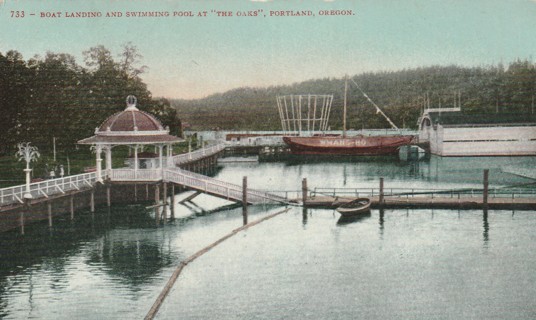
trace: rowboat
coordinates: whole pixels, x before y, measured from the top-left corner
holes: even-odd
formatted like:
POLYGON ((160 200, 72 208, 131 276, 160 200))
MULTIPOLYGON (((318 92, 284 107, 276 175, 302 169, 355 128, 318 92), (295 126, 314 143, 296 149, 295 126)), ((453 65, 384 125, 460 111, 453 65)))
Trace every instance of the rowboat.
POLYGON ((340 206, 336 209, 342 216, 352 216, 357 215, 363 213, 369 212, 371 202, 369 198, 358 198, 354 200, 344 204, 340 206))

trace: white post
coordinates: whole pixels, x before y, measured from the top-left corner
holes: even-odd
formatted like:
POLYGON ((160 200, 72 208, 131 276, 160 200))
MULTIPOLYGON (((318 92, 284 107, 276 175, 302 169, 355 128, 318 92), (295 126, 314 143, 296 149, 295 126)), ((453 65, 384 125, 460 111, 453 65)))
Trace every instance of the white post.
POLYGON ((158 145, 159 155, 159 163, 161 172, 161 176, 163 179, 163 174, 164 170, 163 165, 163 145, 158 145))
POLYGON ((26 191, 23 197, 27 199, 31 199, 32 197, 30 190, 30 174, 32 170, 29 165, 31 161, 36 161, 40 154, 35 146, 31 146, 29 142, 24 143, 19 143, 17 146, 19 150, 17 151, 16 156, 21 160, 25 160, 26 164, 26 169, 24 169, 25 174, 26 178, 26 191))
POLYGON ((23 170, 26 174, 26 192, 24 196, 24 198, 29 199, 33 198, 32 197, 30 190, 30 174, 32 170, 32 169, 29 168, 29 161, 27 164, 27 168, 23 170))
POLYGON ((106 167, 107 175, 110 176, 111 176, 112 164, 112 154, 111 145, 107 146, 106 146, 105 150, 106 162, 106 167))
POLYGON ((102 176, 102 161, 101 157, 102 147, 101 145, 96 145, 96 164, 97 180, 98 182, 102 182, 103 181, 102 176))
POLYGON ((134 148, 134 175, 136 179, 137 177, 137 172, 139 167, 138 158, 138 145, 135 145, 134 148))
POLYGON ((167 148, 167 167, 171 167, 173 166, 172 161, 172 147, 169 143, 166 148, 167 148))

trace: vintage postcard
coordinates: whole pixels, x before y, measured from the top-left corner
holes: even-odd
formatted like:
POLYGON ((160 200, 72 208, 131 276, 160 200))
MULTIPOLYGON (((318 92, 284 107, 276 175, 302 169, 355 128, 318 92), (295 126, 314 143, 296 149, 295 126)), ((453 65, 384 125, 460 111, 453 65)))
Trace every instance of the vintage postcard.
POLYGON ((535 231, 536 227, 536 0, 399 0, 0 0, 0 319, 22 319, 536 319, 535 231))

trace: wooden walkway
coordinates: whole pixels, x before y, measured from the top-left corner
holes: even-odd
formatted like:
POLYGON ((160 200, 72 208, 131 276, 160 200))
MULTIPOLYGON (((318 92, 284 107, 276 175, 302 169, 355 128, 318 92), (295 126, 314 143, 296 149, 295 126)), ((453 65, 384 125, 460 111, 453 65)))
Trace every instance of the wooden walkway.
MULTIPOLYGON (((243 186, 229 183, 206 176, 194 173, 178 168, 169 168, 164 171, 163 181, 178 184, 205 193, 232 201, 242 201, 243 197, 243 186)), ((271 193, 251 189, 247 189, 247 201, 249 204, 278 203, 287 204, 289 203, 287 199, 271 193)))
MULTIPOLYGON (((383 205, 380 205, 380 200, 379 196, 374 196, 369 198, 371 199, 371 207, 376 208, 382 207, 385 208, 425 208, 448 209, 498 209, 511 210, 515 209, 522 210, 536 210, 536 198, 501 198, 497 197, 488 199, 487 205, 484 204, 483 198, 471 197, 410 197, 406 198, 400 197, 384 197, 383 205)), ((305 207, 322 208, 336 208, 344 203, 355 199, 355 197, 347 196, 342 197, 324 196, 316 196, 307 199, 305 203, 305 207)))
MULTIPOLYGON (((229 183, 175 167, 197 161, 204 158, 216 155, 225 149, 225 144, 219 144, 194 151, 190 153, 175 156, 167 162, 169 167, 153 169, 138 169, 122 168, 102 171, 102 177, 98 178, 96 172, 74 175, 30 184, 31 203, 36 203, 53 199, 60 197, 93 189, 98 181, 107 180, 113 183, 147 183, 170 182, 195 190, 232 201, 243 201, 243 186, 229 183)), ((0 212, 24 205, 27 193, 25 184, 16 186, 0 189, 0 212)), ((279 203, 288 204, 287 199, 268 192, 247 189, 247 200, 248 204, 272 203, 279 203)))
MULTIPOLYGON (((47 200, 59 197, 92 189, 98 180, 96 172, 82 174, 64 177, 62 178, 47 180, 30 184, 30 192, 32 201, 47 200)), ((24 204, 24 196, 27 194, 25 185, 20 185, 18 186, 0 189, 0 211, 8 210, 13 207, 19 206, 24 204)))

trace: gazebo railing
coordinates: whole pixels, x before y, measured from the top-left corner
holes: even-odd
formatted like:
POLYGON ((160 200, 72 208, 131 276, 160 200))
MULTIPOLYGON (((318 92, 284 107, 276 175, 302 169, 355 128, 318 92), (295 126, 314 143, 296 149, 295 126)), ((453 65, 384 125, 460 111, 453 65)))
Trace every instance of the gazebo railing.
POLYGON ((136 170, 123 168, 124 169, 112 169, 109 178, 113 181, 156 181, 162 179, 161 169, 140 169, 136 170))

